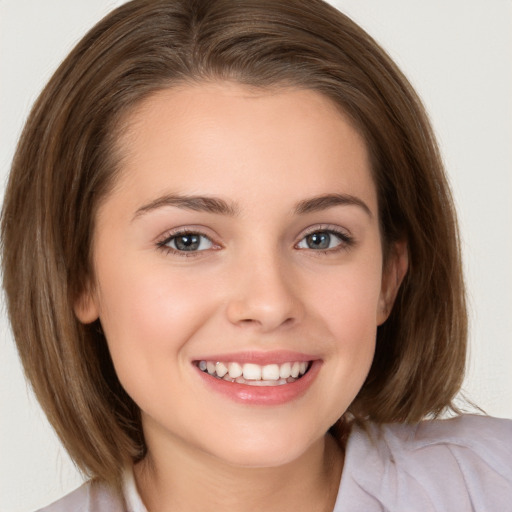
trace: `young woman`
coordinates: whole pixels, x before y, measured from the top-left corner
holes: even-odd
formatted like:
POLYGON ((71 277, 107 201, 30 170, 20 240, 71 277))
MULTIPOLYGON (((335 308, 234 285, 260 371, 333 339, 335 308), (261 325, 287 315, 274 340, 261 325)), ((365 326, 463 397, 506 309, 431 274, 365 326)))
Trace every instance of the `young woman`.
POLYGON ((466 313, 455 215, 435 141, 419 99, 394 64, 365 32, 336 10, 317 0, 133 1, 114 11, 88 33, 58 70, 32 110, 14 160, 2 215, 4 284, 13 331, 28 378, 67 451, 91 481, 47 510, 195 511, 223 507, 239 510, 395 510, 508 510, 512 495, 512 425, 509 421, 473 416, 423 421, 451 409, 463 375, 466 344, 466 313))

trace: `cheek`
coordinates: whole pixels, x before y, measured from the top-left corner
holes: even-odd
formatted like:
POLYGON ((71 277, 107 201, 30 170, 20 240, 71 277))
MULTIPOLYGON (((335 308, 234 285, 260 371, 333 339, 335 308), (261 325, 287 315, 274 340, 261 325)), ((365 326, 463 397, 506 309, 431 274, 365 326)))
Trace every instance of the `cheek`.
POLYGON ((97 270, 98 280, 101 284, 98 292, 100 319, 117 373, 122 381, 125 374, 129 376, 137 368, 138 379, 143 379, 144 375, 151 376, 156 362, 169 358, 185 361, 187 342, 201 326, 205 317, 211 315, 213 306, 204 289, 204 284, 200 278, 178 272, 173 273, 160 265, 146 265, 142 262, 124 265, 118 260, 119 264, 106 266, 97 270))
POLYGON ((371 342, 373 342, 376 334, 376 310, 378 298, 373 294, 368 294, 359 289, 353 290, 345 289, 337 294, 333 299, 326 307, 325 314, 330 327, 340 349, 357 351, 362 350, 371 342))
POLYGON ((336 421, 355 398, 366 378, 374 357, 377 326, 376 315, 380 294, 380 264, 352 266, 345 272, 339 272, 328 280, 329 285, 325 294, 317 294, 316 302, 321 306, 316 311, 327 331, 332 356, 326 363, 333 388, 331 407, 332 414, 331 421, 336 421))
POLYGON ((310 294, 314 296, 311 303, 316 303, 320 306, 317 310, 333 331, 335 337, 345 341, 346 343, 358 345, 362 340, 368 339, 369 335, 375 334, 377 325, 377 313, 379 304, 381 285, 381 264, 379 259, 374 256, 362 261, 358 264, 348 265, 344 268, 336 270, 324 278, 325 284, 319 293, 318 282, 316 288, 313 283, 309 283, 310 294))

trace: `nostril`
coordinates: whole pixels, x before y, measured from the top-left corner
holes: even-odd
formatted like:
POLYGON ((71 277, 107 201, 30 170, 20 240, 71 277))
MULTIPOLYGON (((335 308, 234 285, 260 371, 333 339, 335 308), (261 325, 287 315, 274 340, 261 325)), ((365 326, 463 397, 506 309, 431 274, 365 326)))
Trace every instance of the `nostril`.
POLYGON ((293 325, 296 320, 290 316, 281 322, 278 318, 272 319, 267 317, 261 320, 249 318, 242 319, 237 321, 238 325, 250 327, 253 326, 267 330, 270 330, 279 327, 289 327, 293 325))
POLYGON ((273 293, 263 287, 250 286, 248 290, 236 297, 232 297, 227 306, 226 315, 229 322, 240 327, 250 327, 260 329, 264 331, 270 331, 284 326, 289 327, 298 321, 303 315, 304 311, 302 303, 289 294, 281 293, 273 293))

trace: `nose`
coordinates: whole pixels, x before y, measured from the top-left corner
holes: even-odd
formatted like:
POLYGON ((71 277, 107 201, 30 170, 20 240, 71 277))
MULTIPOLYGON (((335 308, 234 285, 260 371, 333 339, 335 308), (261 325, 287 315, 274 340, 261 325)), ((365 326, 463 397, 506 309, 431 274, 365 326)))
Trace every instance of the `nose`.
POLYGON ((276 257, 270 258, 255 258, 246 261, 231 274, 230 284, 230 295, 227 307, 227 317, 232 324, 245 328, 251 328, 261 333, 275 330, 282 327, 288 327, 296 324, 302 319, 304 312, 304 307, 297 292, 298 288, 291 269, 276 257))

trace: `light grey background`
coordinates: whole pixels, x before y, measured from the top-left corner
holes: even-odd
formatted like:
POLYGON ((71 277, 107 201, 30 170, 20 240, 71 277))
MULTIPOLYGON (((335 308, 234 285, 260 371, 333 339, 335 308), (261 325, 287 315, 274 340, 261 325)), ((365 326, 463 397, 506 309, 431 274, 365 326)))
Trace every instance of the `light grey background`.
MULTIPOLYGON (((381 43, 402 68, 424 100, 438 135, 459 211, 471 312, 471 357, 464 392, 491 415, 512 418, 512 96, 512 0, 337 0, 332 3, 351 16, 381 43)), ((0 0, 0 180, 3 188, 16 142, 30 106, 59 63, 89 27, 122 1, 93 0, 0 0)), ((0 317, 0 512, 21 512, 34 510, 56 499, 79 484, 81 480, 53 434, 24 381, 2 306, 0 317)))

